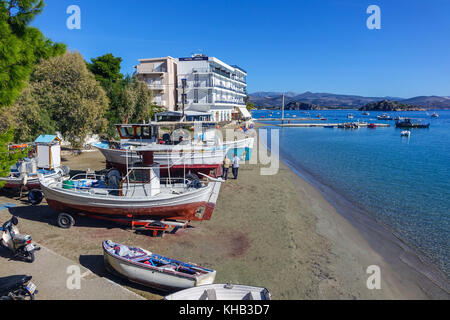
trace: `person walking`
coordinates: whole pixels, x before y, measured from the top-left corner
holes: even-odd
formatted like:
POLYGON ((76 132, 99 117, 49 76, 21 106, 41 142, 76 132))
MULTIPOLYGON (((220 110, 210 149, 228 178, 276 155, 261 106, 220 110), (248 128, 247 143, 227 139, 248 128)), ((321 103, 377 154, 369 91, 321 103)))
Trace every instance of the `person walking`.
POLYGON ((233 163, 233 168, 232 168, 234 179, 237 179, 238 177, 239 165, 239 161, 240 161, 236 154, 234 154, 233 163))
POLYGON ((223 162, 223 171, 222 178, 225 180, 229 179, 228 178, 228 172, 231 165, 231 160, 226 156, 223 162))

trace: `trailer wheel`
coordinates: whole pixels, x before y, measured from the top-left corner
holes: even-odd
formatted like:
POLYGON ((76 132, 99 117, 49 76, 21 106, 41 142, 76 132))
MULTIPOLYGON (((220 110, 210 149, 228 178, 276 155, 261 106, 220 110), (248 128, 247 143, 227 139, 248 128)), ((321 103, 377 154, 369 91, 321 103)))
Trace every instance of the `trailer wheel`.
POLYGON ((58 215, 57 222, 58 226, 64 229, 68 229, 74 225, 75 221, 73 217, 69 214, 65 213, 62 213, 58 215))
POLYGON ((43 198, 43 194, 41 190, 34 189, 30 191, 28 195, 28 199, 29 201, 33 206, 38 205, 42 202, 43 198))

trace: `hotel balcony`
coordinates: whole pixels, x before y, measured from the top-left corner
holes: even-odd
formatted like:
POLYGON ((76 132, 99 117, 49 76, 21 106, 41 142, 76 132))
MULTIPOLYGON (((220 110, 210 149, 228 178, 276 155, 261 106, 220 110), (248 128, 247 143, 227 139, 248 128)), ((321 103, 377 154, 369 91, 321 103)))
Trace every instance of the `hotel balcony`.
POLYGON ((202 74, 208 74, 213 73, 226 78, 240 83, 244 85, 248 85, 247 84, 244 77, 238 77, 222 70, 215 69, 211 68, 193 68, 192 70, 192 74, 197 74, 195 73, 202 74))
POLYGON ((148 88, 151 90, 159 90, 163 91, 165 86, 162 84, 147 83, 148 88))
POLYGON ((139 74, 157 74, 161 75, 165 73, 167 73, 167 68, 151 68, 147 67, 144 65, 138 65, 136 69, 136 73, 139 74))

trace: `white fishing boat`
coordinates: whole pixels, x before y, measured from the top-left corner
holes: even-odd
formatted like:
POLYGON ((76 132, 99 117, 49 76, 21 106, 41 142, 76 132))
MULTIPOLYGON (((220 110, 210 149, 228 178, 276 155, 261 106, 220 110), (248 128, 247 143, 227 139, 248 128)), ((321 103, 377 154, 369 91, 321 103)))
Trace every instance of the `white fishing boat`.
POLYGON ((161 290, 168 291, 175 291, 213 283, 216 275, 216 271, 211 269, 205 268, 192 263, 187 263, 176 260, 155 254, 141 248, 134 248, 118 244, 108 240, 103 242, 104 263, 107 270, 131 281, 147 286, 161 290))
POLYGON ((266 288, 257 287, 241 285, 225 284, 212 284, 210 285, 204 285, 180 291, 167 296, 163 299, 168 300, 271 300, 271 296, 269 292, 266 288))
POLYGON ((249 137, 245 139, 223 143, 216 137, 214 129, 205 131, 191 139, 180 139, 180 132, 171 136, 167 134, 163 135, 163 139, 159 139, 159 128, 163 124, 151 124, 125 125, 116 125, 118 131, 120 135, 121 139, 119 144, 104 142, 93 143, 93 147, 97 148, 103 155, 106 160, 108 168, 115 168, 122 172, 126 172, 126 168, 127 164, 132 165, 141 161, 141 157, 137 152, 140 147, 162 144, 165 145, 167 151, 155 152, 155 161, 161 165, 161 176, 169 176, 169 168, 172 176, 179 176, 186 170, 196 173, 200 173, 217 176, 221 176, 222 172, 222 164, 226 154, 230 159, 235 154, 243 160, 250 160, 254 142, 254 137, 249 137))
POLYGON ((20 189, 23 187, 28 190, 36 189, 40 188, 39 175, 42 175, 49 178, 65 178, 69 175, 70 169, 65 166, 61 166, 60 149, 61 140, 55 135, 40 135, 33 143, 33 145, 36 149, 36 157, 32 158, 24 158, 11 167, 9 176, 5 177, 0 177, 0 181, 6 182, 5 183, 4 187, 10 189, 20 189))
POLYGON ((49 206, 58 213, 58 225, 64 228, 70 227, 74 223, 71 214, 81 214, 90 216, 95 218, 111 220, 130 224, 135 228, 151 229, 155 221, 172 220, 190 221, 194 220, 198 221, 207 220, 211 218, 221 186, 222 180, 205 176, 209 180, 202 182, 197 177, 190 175, 180 178, 160 178, 160 165, 154 162, 153 156, 155 151, 168 151, 165 146, 149 146, 139 152, 142 157, 142 162, 137 166, 129 166, 126 176, 121 176, 117 170, 112 170, 106 175, 86 174, 73 177, 69 180, 40 176, 41 188, 49 206))

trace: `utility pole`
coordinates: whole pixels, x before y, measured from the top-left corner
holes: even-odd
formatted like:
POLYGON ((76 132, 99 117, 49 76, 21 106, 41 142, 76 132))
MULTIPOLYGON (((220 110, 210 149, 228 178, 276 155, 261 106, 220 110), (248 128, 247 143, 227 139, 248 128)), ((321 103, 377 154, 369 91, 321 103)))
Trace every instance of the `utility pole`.
POLYGON ((282 97, 282 124, 284 124, 284 116, 285 100, 285 95, 283 92, 282 97))
POLYGON ((185 115, 185 106, 186 96, 185 92, 186 84, 186 79, 184 79, 186 78, 182 79, 182 119, 184 119, 185 115))

